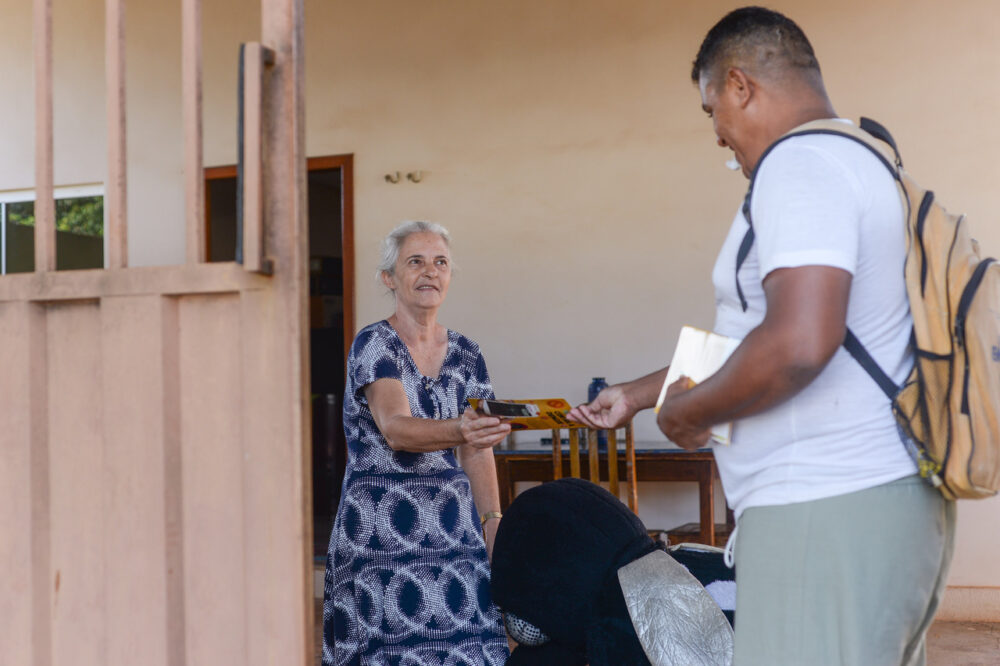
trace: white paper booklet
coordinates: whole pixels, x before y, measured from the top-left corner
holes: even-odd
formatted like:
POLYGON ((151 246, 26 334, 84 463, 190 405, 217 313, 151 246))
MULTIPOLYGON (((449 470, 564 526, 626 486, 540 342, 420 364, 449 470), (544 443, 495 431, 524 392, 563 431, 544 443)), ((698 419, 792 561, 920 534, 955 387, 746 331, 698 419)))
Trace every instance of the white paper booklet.
MULTIPOLYGON (((663 385, 654 410, 658 412, 666 396, 668 387, 682 376, 686 376, 696 384, 703 381, 719 370, 739 344, 741 340, 724 336, 690 326, 683 326, 663 385)), ((712 440, 716 443, 726 445, 730 443, 732 427, 731 423, 715 425, 712 429, 712 440)))

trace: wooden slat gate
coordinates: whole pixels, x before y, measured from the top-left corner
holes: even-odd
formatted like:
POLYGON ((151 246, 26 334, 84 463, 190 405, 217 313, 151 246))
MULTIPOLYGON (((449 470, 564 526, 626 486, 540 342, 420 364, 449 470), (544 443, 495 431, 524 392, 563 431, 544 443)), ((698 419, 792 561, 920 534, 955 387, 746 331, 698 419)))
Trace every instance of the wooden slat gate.
POLYGON ((108 270, 56 272, 52 166, 51 0, 35 0, 36 78, 36 273, 0 277, 0 664, 14 666, 208 666, 256 664, 301 665, 312 662, 312 584, 307 392, 304 138, 302 118, 302 0, 262 0, 262 45, 250 45, 244 112, 244 264, 205 264, 202 202, 200 0, 182 0, 188 263, 171 267, 128 268, 125 210, 124 30, 122 0, 107 0, 108 178, 108 270))

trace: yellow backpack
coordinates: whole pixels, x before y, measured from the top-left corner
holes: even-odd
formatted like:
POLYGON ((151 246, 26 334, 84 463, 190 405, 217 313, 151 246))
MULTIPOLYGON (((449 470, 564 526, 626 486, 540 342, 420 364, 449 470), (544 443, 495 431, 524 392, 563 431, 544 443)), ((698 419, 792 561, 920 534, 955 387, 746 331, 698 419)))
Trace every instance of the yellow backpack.
MULTIPOLYGON (((933 192, 918 186, 904 169, 895 143, 887 129, 874 121, 862 117, 859 127, 832 120, 817 120, 795 128, 770 146, 758 162, 758 166, 777 144, 793 136, 808 134, 837 134, 855 141, 871 150, 890 171, 898 186, 907 216, 906 286, 913 320, 914 367, 901 387, 896 385, 848 328, 844 346, 889 397, 904 443, 917 462, 920 474, 950 499, 993 497, 1000 489, 1000 264, 994 258, 981 258, 978 245, 967 233, 964 216, 951 214, 935 201, 933 192)), ((754 177, 742 209, 750 227, 737 255, 737 273, 754 239, 749 209, 754 177)), ((737 290, 743 299, 737 278, 737 290)))

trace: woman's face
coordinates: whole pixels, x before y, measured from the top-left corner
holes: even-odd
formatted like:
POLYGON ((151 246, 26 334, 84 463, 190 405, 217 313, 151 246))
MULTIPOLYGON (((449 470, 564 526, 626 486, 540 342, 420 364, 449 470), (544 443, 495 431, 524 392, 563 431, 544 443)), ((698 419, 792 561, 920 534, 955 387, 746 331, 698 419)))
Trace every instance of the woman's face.
POLYGON ((438 309, 446 296, 451 276, 451 263, 449 248, 440 236, 431 232, 417 232, 410 235, 403 241, 395 267, 394 275, 383 274, 383 280, 388 288, 394 292, 397 308, 424 309, 438 309))

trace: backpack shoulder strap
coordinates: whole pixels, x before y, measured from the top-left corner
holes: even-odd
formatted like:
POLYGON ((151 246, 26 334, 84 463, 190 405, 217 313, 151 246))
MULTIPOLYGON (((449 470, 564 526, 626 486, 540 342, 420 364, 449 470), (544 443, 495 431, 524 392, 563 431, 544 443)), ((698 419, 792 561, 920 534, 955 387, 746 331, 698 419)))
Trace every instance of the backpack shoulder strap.
MULTIPOLYGON (((898 181, 899 171, 902 167, 902 161, 894 140, 888 130, 879 123, 868 118, 862 117, 858 126, 835 119, 819 119, 796 127, 778 139, 772 146, 791 137, 814 134, 826 134, 843 136, 865 146, 881 161, 898 181)), ((763 157, 757 164, 758 169, 763 157)))
POLYGON ((900 389, 878 364, 851 330, 847 328, 843 345, 850 354, 872 378, 890 400, 894 400, 900 389))
POLYGON ((866 117, 861 117, 859 124, 860 129, 891 147, 895 156, 895 163, 899 168, 903 167, 901 157, 896 143, 888 129, 876 121, 866 117))
POLYGON ((750 213, 750 189, 744 200, 742 211, 747 222, 748 228, 744 236, 738 249, 735 268, 735 282, 737 292, 743 312, 747 312, 748 304, 742 290, 738 275, 741 267, 745 261, 753 244, 755 236, 750 213))
MULTIPOLYGON (((742 211, 749 227, 742 241, 737 255, 736 268, 736 285, 742 308, 746 312, 747 306, 739 281, 738 273, 749 252, 755 237, 751 215, 751 200, 754 184, 761 165, 768 154, 783 141, 796 136, 823 134, 843 136, 868 148, 884 165, 900 187, 904 201, 904 214, 909 215, 909 203, 902 176, 902 162, 897 146, 890 132, 878 122, 862 116, 859 126, 832 119, 821 119, 807 123, 793 129, 778 139, 767 148, 758 160, 750 179, 750 183, 743 204, 742 211)), ((851 355, 873 379, 890 400, 894 399, 900 389, 878 364, 853 332, 848 327, 843 345, 851 355)))
POLYGON ((750 181, 742 208, 748 227, 738 251, 735 269, 735 278, 736 288, 742 309, 746 311, 748 306, 739 281, 738 274, 749 253, 755 237, 751 213, 751 201, 754 185, 761 165, 768 154, 782 142, 792 137, 815 134, 829 134, 842 136, 853 140, 866 147, 884 164, 899 184, 903 183, 900 172, 902 162, 894 140, 888 130, 878 122, 862 117, 860 121, 860 127, 834 119, 821 119, 798 126, 779 138, 766 149, 759 159, 750 177, 750 181))

